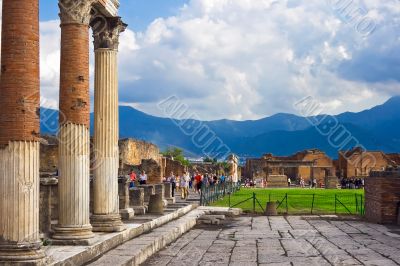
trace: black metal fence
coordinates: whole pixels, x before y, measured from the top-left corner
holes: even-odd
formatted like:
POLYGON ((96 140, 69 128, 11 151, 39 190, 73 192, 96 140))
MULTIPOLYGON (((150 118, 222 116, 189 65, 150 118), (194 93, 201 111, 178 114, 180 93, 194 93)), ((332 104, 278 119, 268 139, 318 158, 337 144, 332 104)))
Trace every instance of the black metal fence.
POLYGON ((225 198, 216 205, 220 206, 223 205, 232 208, 236 207, 241 208, 245 211, 255 213, 264 213, 267 202, 275 202, 278 214, 288 214, 292 215, 301 214, 337 214, 358 215, 363 216, 365 213, 365 201, 363 193, 292 193, 282 193, 276 192, 264 193, 260 192, 260 193, 253 192, 250 196, 248 193, 239 193, 232 197, 229 193, 227 198, 225 198))
POLYGON ((227 195, 229 195, 229 197, 240 189, 241 186, 240 183, 226 182, 218 184, 217 184, 210 186, 203 186, 200 193, 200 205, 202 206, 206 206, 225 197, 227 195))

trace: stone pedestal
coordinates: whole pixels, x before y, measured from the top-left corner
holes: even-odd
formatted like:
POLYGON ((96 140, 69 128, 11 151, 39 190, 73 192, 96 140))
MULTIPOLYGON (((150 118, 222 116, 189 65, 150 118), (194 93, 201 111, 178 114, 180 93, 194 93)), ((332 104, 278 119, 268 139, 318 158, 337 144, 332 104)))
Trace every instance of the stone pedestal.
POLYGON ((138 187, 145 189, 144 190, 144 200, 145 204, 148 204, 150 199, 150 196, 154 194, 155 193, 155 189, 154 185, 142 185, 138 187))
POLYGON ((160 215, 164 214, 164 208, 163 204, 162 195, 160 194, 154 194, 150 196, 148 208, 148 212, 152 214, 160 214, 160 215))
POLYGON ((168 204, 168 202, 165 198, 164 193, 164 184, 156 184, 154 185, 155 189, 155 194, 161 194, 162 196, 164 206, 165 208, 168 204))
POLYGON ((286 175, 268 175, 267 180, 267 188, 286 188, 288 187, 288 183, 287 180, 288 180, 286 175))
POLYGON ((174 204, 176 201, 175 197, 172 197, 172 184, 168 182, 165 182, 164 185, 164 196, 166 201, 167 199, 168 204, 174 204))
POLYGON ((119 131, 118 96, 118 75, 117 50, 119 33, 125 29, 120 19, 108 19, 105 27, 94 27, 93 31, 95 51, 95 84, 94 129, 94 154, 95 158, 94 167, 94 208, 91 220, 93 231, 107 232, 120 231, 125 228, 119 215, 118 184, 119 150, 118 145, 119 131))
POLYGON ((277 214, 277 207, 275 202, 267 202, 265 214, 268 216, 276 216, 277 214))
POLYGON ((55 177, 48 177, 44 178, 40 178, 40 210, 39 214, 40 228, 40 232, 48 236, 52 231, 51 225, 53 220, 58 219, 58 179, 55 177))
POLYGON ((129 195, 129 189, 130 179, 126 177, 122 177, 118 178, 118 184, 119 202, 119 206, 120 210, 119 211, 122 219, 125 220, 129 220, 133 218, 135 214, 133 209, 129 206, 129 200, 130 202, 129 195))
POLYGON ((133 188, 129 190, 130 207, 133 209, 136 215, 143 215, 146 213, 146 209, 144 205, 144 189, 142 188, 133 188))
POLYGON ((337 189, 339 182, 337 181, 339 181, 337 177, 335 176, 327 176, 329 177, 325 177, 324 183, 325 185, 325 189, 337 189))

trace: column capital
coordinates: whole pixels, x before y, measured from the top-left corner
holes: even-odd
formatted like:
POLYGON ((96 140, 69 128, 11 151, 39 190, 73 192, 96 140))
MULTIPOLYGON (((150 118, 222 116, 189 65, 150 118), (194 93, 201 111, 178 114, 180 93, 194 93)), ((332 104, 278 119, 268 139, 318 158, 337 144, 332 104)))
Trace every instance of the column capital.
POLYGON ((94 50, 101 49, 107 49, 118 50, 119 40, 120 33, 125 31, 128 25, 124 23, 120 17, 112 17, 108 18, 100 17, 95 17, 91 22, 93 32, 94 42, 94 50))
POLYGON ((91 16, 91 11, 93 3, 97 2, 99 0, 59 0, 59 7, 60 11, 59 16, 61 20, 61 25, 66 24, 70 24, 75 23, 89 25, 91 16))

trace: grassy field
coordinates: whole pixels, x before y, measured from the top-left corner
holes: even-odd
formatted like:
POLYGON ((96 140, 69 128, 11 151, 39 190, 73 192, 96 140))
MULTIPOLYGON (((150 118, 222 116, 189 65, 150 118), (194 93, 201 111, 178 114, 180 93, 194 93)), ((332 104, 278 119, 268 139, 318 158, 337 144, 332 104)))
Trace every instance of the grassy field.
MULTIPOLYGON (((265 207, 268 201, 276 202, 280 205, 278 209, 278 213, 299 214, 356 214, 361 212, 364 204, 364 190, 339 190, 317 189, 253 189, 243 188, 239 191, 230 197, 230 206, 241 208, 245 211, 251 212, 253 209, 253 194, 254 192, 256 197, 255 208, 256 212, 261 213, 265 207)), ((229 206, 229 198, 227 195, 225 198, 211 204, 213 206, 229 206)))

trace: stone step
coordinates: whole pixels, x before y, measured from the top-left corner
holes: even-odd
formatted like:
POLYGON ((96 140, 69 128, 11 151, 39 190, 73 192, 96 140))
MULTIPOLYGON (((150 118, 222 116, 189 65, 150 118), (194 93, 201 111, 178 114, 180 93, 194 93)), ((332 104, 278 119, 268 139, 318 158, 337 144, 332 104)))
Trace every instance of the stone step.
POLYGON ((115 266, 124 265, 139 265, 147 260, 151 256, 171 243, 195 226, 197 222, 197 219, 206 213, 204 210, 193 210, 192 212, 172 222, 170 222, 154 230, 147 234, 144 234, 132 240, 127 242, 112 250, 106 253, 97 260, 86 265, 100 266, 102 265, 106 266, 111 265, 115 266))
POLYGON ((216 218, 222 218, 226 216, 235 216, 242 213, 240 209, 233 209, 213 207, 200 207, 177 219, 157 228, 146 234, 141 235, 129 241, 106 253, 101 257, 86 265, 101 266, 111 265, 114 266, 136 266, 145 262, 150 257, 171 243, 190 230, 196 225, 198 220, 203 216, 214 217, 214 223, 209 224, 218 224, 222 220, 216 218))

